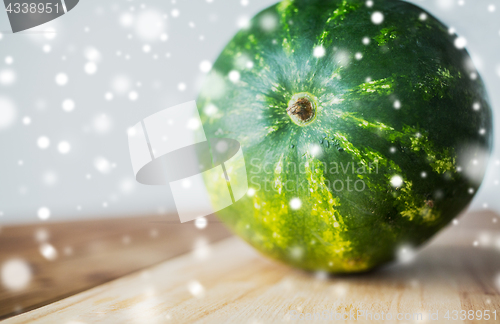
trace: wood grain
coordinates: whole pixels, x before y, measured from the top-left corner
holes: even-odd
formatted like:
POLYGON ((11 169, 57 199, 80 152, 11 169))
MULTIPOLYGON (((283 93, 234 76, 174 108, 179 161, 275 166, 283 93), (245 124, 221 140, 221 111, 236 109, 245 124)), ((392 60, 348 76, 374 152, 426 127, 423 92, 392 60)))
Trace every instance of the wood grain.
MULTIPOLYGON (((498 223, 491 223, 495 216, 491 214, 473 214, 473 221, 464 221, 443 231, 438 238, 419 252, 412 263, 392 265, 363 275, 326 277, 322 274, 313 274, 295 270, 262 257, 253 249, 237 238, 233 237, 169 260, 139 272, 131 274, 27 313, 8 319, 5 323, 239 323, 293 323, 292 311, 299 313, 320 313, 324 311, 348 312, 367 311, 394 315, 394 319, 383 323, 474 323, 480 321, 448 321, 444 319, 446 310, 497 310, 497 320, 484 321, 480 323, 499 323, 500 297, 496 281, 500 272, 499 246, 500 234, 498 223), (396 321, 397 314, 422 314, 427 317, 429 312, 438 313, 439 321, 396 321), (478 228, 469 224, 484 224, 478 228)), ((340 322, 348 323, 374 323, 364 318, 340 322)), ((324 319, 306 322, 325 323, 324 319)))
POLYGON ((59 223, 49 223, 4 227, 0 231, 0 266, 9 260, 19 258, 27 262, 32 272, 32 279, 28 287, 19 291, 8 290, 0 285, 0 318, 4 318, 39 307, 76 293, 192 250, 194 246, 206 244, 229 236, 229 232, 225 230, 222 224, 211 217, 207 228, 199 230, 192 223, 180 224, 176 216, 149 216, 147 217, 119 218, 59 223), (49 243, 57 250, 57 257, 53 260, 45 258, 40 251, 40 246, 49 243))

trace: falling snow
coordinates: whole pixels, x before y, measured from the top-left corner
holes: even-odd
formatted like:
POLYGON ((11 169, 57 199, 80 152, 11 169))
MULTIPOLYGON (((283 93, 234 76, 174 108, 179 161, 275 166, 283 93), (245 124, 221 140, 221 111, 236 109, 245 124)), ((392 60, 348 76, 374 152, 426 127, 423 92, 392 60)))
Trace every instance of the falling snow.
POLYGON ((58 253, 54 246, 49 243, 44 243, 40 245, 39 250, 41 255, 45 258, 50 261, 53 261, 57 259, 58 255, 58 253))
POLYGON ((49 187, 53 186, 57 183, 58 179, 58 178, 57 174, 53 171, 47 171, 42 174, 42 183, 49 187))
POLYGON ((48 220, 51 215, 51 214, 50 210, 46 207, 40 207, 37 212, 38 217, 42 220, 48 220))
POLYGON ((213 104, 208 104, 204 109, 204 113, 209 116, 213 116, 214 115, 218 112, 218 108, 213 104))
POLYGON ((232 70, 231 72, 230 70, 229 76, 228 74, 230 81, 231 79, 231 82, 235 83, 239 81, 240 79, 240 73, 238 71, 234 70, 232 70))
POLYGON ((211 70, 212 66, 211 62, 206 60, 205 60, 201 62, 199 66, 201 72, 206 73, 207 73, 211 70))
POLYGON ((14 123, 17 117, 17 111, 14 102, 10 100, 10 99, 6 97, 0 96, 0 132, 3 130, 10 128, 14 123))
POLYGON ((66 141, 60 141, 58 145, 58 151, 62 154, 66 154, 70 152, 71 148, 70 144, 66 141))
POLYGON ((298 198, 294 198, 290 200, 290 206, 293 210, 297 210, 301 208, 302 204, 301 200, 298 198))
POLYGON ((414 248, 408 245, 406 245, 398 248, 396 253, 396 257, 398 261, 399 262, 405 264, 411 263, 415 258, 416 256, 416 252, 414 248))
POLYGON ((67 99, 63 101, 62 106, 63 110, 67 112, 70 112, 74 110, 75 108, 75 103, 74 101, 70 99, 67 99))
POLYGON ((129 77, 128 77, 124 75, 121 75, 114 77, 111 82, 111 88, 118 94, 124 94, 128 92, 132 85, 132 82, 129 77))
POLYGON ((313 52, 313 56, 319 58, 324 56, 326 52, 323 46, 318 46, 314 48, 313 52))
POLYGON ((101 61, 102 56, 101 54, 96 48, 92 47, 87 47, 84 51, 84 57, 90 62, 94 62, 96 63, 101 61))
POLYGON ((67 84, 68 82, 68 76, 64 73, 60 73, 56 75, 55 80, 56 84, 60 86, 63 86, 67 84))
POLYGON ((377 25, 382 23, 384 19, 384 15, 381 12, 377 11, 371 15, 371 21, 375 24, 377 25))
POLYGON ((203 229, 207 227, 207 219, 203 217, 199 218, 198 217, 195 221, 195 227, 199 229, 203 229))
POLYGON ((195 297, 203 297, 205 290, 203 286, 198 281, 194 280, 194 281, 189 282, 187 286, 189 292, 195 297))
MULTIPOLYGON (((89 62, 85 64, 84 69, 87 74, 92 75, 96 73, 97 71, 97 65, 93 62, 89 62)), ((60 85, 62 85, 61 83, 60 85)))
POLYGON ((37 139, 37 144, 40 149, 46 149, 50 146, 50 142, 49 138, 45 136, 42 136, 37 139))
POLYGON ((467 42, 465 38, 463 37, 457 37, 454 42, 455 47, 458 49, 463 49, 467 44, 467 42))
POLYGON ((136 91, 132 91, 128 94, 128 98, 132 101, 136 101, 139 97, 138 93, 136 91))
POLYGON ((108 174, 111 170, 111 164, 106 158, 102 157, 96 157, 94 160, 94 166, 96 170, 102 174, 108 174))
POLYGON ((6 86, 7 86, 11 85, 15 83, 17 78, 17 75, 14 70, 7 68, 8 69, 4 69, 0 70, 0 84, 6 86))
POLYGON ((19 258, 6 260, 1 266, 1 277, 2 285, 5 289, 14 291, 18 291, 27 288, 31 281, 32 277, 32 271, 30 266, 28 262, 19 258))
POLYGON ((278 18, 275 14, 267 13, 260 17, 260 19, 259 23, 261 28, 265 31, 269 32, 275 30, 278 25, 278 18))
MULTIPOLYGON (((135 20, 134 30, 137 36, 146 41, 150 41, 159 40, 161 36, 165 29, 165 20, 161 12, 154 10, 147 10, 139 14, 135 20)), ((174 14, 171 15, 174 16, 174 14)))
POLYGON ((402 186, 403 182, 403 181, 402 177, 398 175, 394 175, 390 180, 391 186, 398 188, 402 186))
POLYGON ((250 19, 246 16, 242 16, 238 18, 237 22, 237 26, 240 28, 244 29, 248 29, 250 26, 250 19))

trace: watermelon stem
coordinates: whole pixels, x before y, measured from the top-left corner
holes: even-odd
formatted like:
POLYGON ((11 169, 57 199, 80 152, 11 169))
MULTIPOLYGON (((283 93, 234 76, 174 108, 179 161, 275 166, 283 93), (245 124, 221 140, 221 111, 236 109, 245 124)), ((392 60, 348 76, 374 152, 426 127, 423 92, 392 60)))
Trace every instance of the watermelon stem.
POLYGON ((286 110, 293 122, 299 126, 305 126, 311 124, 315 120, 316 116, 317 102, 317 98, 311 94, 306 92, 294 94, 288 104, 288 106, 286 110))

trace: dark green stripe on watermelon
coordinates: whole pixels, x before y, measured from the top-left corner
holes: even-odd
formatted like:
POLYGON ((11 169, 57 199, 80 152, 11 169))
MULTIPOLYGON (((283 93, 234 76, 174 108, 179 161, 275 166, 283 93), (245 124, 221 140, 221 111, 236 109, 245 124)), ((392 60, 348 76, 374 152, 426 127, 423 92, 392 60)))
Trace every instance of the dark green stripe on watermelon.
POLYGON ((430 14, 421 20, 422 9, 402 1, 375 1, 374 7, 367 7, 363 1, 284 1, 261 12, 252 19, 250 27, 237 33, 222 52, 208 76, 198 101, 207 137, 230 137, 240 141, 244 152, 251 194, 217 214, 229 227, 266 255, 304 269, 337 272, 364 271, 391 260, 400 246, 421 244, 449 222, 470 202, 482 179, 484 168, 477 171, 475 180, 464 175, 465 163, 490 151, 492 134, 491 113, 482 81, 470 64, 468 52, 454 46, 455 35, 450 35, 447 28, 430 14), (293 122, 287 112, 289 102, 296 93, 307 93, 317 99, 316 117, 312 123, 302 127, 293 122), (364 184, 364 190, 335 190, 331 184, 348 184, 349 179, 364 184), (384 21, 375 25, 371 19, 373 12, 383 13, 384 21), (355 172, 341 170, 349 164, 355 164, 355 172), (301 206, 294 205, 300 198, 301 206), (301 166, 301 172, 292 166, 301 166))

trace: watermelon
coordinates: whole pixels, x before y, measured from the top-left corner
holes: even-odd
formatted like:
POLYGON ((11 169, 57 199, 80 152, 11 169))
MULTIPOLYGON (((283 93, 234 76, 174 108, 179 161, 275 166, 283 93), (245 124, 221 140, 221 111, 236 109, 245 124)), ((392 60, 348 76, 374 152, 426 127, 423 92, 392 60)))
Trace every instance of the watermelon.
MULTIPOLYGON (((266 256, 301 269, 334 273, 364 272, 393 260, 422 244, 457 216, 470 202, 481 184, 492 142, 491 110, 483 83, 459 37, 429 13, 410 3, 391 0, 365 1, 349 0, 285 0, 258 13, 224 48, 206 78, 197 101, 207 137, 236 139, 240 142, 245 158, 249 189, 245 197, 218 213, 218 217, 234 232, 266 256)), ((210 194, 217 200, 218 188, 211 188, 210 194)))

